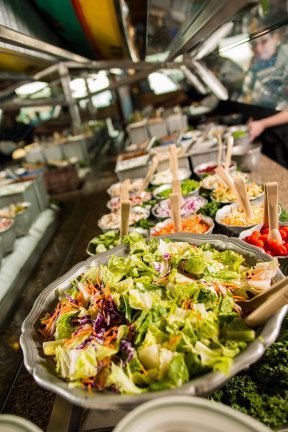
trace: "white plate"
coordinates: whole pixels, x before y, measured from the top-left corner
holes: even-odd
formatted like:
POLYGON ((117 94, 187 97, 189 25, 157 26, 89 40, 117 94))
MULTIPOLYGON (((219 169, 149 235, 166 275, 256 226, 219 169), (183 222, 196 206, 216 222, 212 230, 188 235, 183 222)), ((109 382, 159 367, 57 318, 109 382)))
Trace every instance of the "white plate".
POLYGON ((29 421, 21 417, 12 415, 0 415, 0 432, 42 432, 41 429, 29 421))
POLYGON ((271 430, 259 422, 248 416, 229 407, 219 403, 205 399, 193 397, 173 396, 158 399, 145 403, 132 411, 125 417, 120 422, 114 430, 114 432, 204 432, 221 432, 225 431, 234 432, 271 432, 271 430))

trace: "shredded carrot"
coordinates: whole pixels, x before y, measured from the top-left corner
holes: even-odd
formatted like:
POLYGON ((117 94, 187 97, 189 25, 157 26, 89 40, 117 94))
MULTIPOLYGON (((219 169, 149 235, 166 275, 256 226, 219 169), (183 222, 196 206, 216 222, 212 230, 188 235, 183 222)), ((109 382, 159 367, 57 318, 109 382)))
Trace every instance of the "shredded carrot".
POLYGON ((78 337, 81 337, 85 335, 93 332, 92 326, 91 328, 85 329, 82 330, 75 335, 74 336, 73 334, 71 338, 66 340, 65 344, 69 344, 74 342, 78 337))
MULTIPOLYGON (((193 215, 190 217, 186 218, 182 220, 182 232, 187 232, 192 233, 203 234, 207 232, 209 228, 209 225, 204 221, 200 215, 193 215)), ((168 224, 154 233, 153 232, 153 236, 157 236, 166 234, 175 233, 174 223, 173 222, 168 224)))
POLYGON ((84 302, 84 297, 81 291, 79 290, 77 297, 77 301, 79 305, 83 306, 84 302))
POLYGON ((245 297, 236 295, 233 295, 233 298, 239 300, 247 300, 245 297))
POLYGON ((118 327, 116 326, 114 326, 112 327, 104 333, 104 337, 108 336, 112 331, 116 331, 116 329, 118 333, 118 327))

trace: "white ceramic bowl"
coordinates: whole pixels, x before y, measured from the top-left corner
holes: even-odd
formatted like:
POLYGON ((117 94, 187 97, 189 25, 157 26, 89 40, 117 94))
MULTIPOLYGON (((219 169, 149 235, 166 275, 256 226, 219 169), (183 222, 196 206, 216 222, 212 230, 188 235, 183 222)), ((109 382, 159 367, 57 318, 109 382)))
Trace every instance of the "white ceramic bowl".
MULTIPOLYGON (((100 229, 104 232, 105 232, 116 229, 116 230, 120 228, 120 212, 114 213, 119 215, 118 216, 119 222, 116 220, 114 225, 111 225, 108 227, 105 225, 104 218, 107 215, 103 215, 98 221, 98 225, 100 229)), ((148 218, 150 214, 150 210, 146 208, 138 206, 133 206, 135 207, 131 207, 131 212, 129 213, 138 213, 140 217, 137 219, 139 220, 148 218)), ((131 220, 129 224, 129 225, 133 225, 136 221, 131 220)))
POLYGON ((256 226, 256 224, 252 224, 248 226, 234 226, 225 224, 221 222, 221 219, 225 216, 229 214, 230 214, 231 210, 234 209, 238 208, 238 204, 237 203, 233 203, 233 204, 226 205, 217 211, 215 218, 215 220, 219 226, 223 227, 226 229, 239 236, 239 234, 243 231, 256 226))
MULTIPOLYGON (((155 199, 162 200, 167 199, 165 198, 161 198, 163 197, 159 196, 159 193, 165 190, 170 189, 172 188, 171 184, 164 184, 160 186, 156 188, 155 188, 152 194, 155 199)), ((199 196, 200 184, 199 187, 193 191, 183 197, 185 198, 191 196, 199 196)))
MULTIPOLYGON (((239 236, 239 239, 244 240, 248 236, 250 236, 255 230, 260 231, 263 226, 262 222, 261 224, 258 224, 251 228, 246 230, 242 231, 239 236)), ((278 259, 280 266, 281 270, 286 276, 288 273, 288 255, 284 255, 286 256, 274 256, 278 259)), ((287 224, 279 222, 279 226, 288 226, 288 222, 287 224)), ((263 249, 256 246, 254 247, 256 247, 263 252, 263 249)))
MULTIPOLYGON (((208 173, 201 173, 200 171, 209 167, 217 166, 219 162, 215 161, 209 161, 211 162, 207 162, 197 165, 193 170, 194 174, 201 178, 205 177, 208 174, 214 174, 214 172, 208 173)), ((229 168, 229 172, 233 172, 236 171, 237 166, 236 162, 232 160, 229 168)))
MULTIPOLYGON (((155 226, 150 229, 150 236, 154 234, 162 228, 171 223, 173 219, 169 218, 161 222, 158 222, 155 226)), ((205 216, 204 216, 200 214, 202 220, 206 222, 210 227, 209 228, 206 232, 205 234, 209 234, 212 233, 213 229, 214 229, 215 225, 212 218, 205 216)), ((191 216, 183 217, 182 220, 183 220, 191 218, 194 215, 189 215, 191 216)), ((193 234, 198 234, 196 233, 190 233, 193 234)), ((187 232, 184 234, 188 234, 187 232)))

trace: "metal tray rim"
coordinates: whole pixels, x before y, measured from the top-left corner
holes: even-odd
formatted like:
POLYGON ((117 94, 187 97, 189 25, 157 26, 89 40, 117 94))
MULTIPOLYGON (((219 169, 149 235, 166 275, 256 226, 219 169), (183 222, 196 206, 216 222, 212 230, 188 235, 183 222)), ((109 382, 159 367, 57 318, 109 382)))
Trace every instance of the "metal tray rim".
MULTIPOLYGON (((42 343, 37 337, 37 326, 39 318, 52 302, 49 298, 57 288, 64 289, 71 279, 92 265, 105 263, 113 253, 123 257, 128 250, 127 246, 121 245, 110 251, 105 252, 98 257, 91 257, 84 261, 77 264, 65 274, 50 284, 39 296, 35 302, 29 314, 22 324, 22 331, 20 342, 23 352, 25 366, 39 385, 63 397, 72 403, 85 408, 96 409, 127 408, 136 406, 148 400, 167 395, 188 395, 205 396, 225 384, 228 379, 257 361, 263 354, 266 348, 275 341, 279 333, 282 322, 286 314, 288 306, 283 307, 278 313, 271 317, 260 331, 259 336, 240 354, 234 360, 229 377, 219 372, 211 372, 192 380, 181 387, 166 391, 145 393, 138 395, 121 395, 94 393, 90 393, 85 390, 68 388, 68 384, 45 367, 49 360, 39 353, 42 343)), ((177 241, 188 241, 200 244, 204 242, 211 243, 218 247, 235 249, 258 260, 269 262, 272 258, 254 247, 236 238, 229 238, 223 235, 192 235, 186 233, 162 236, 177 241)), ((279 270, 276 276, 277 281, 285 276, 279 270)))

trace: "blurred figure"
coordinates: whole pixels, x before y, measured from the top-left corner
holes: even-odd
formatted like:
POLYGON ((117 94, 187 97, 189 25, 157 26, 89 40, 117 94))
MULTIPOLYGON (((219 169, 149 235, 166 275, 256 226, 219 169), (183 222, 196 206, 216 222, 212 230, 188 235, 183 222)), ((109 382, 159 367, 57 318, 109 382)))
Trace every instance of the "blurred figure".
POLYGON ((254 120, 256 121, 251 120, 248 122, 249 130, 250 140, 253 141, 259 136, 267 129, 277 126, 288 124, 288 111, 284 111, 271 116, 270 116, 260 120, 254 120))
POLYGON ((277 74, 275 67, 277 62, 280 43, 279 34, 275 32, 265 35, 252 41, 251 46, 253 53, 253 57, 247 74, 244 79, 243 87, 244 101, 249 103, 274 108, 277 102, 270 94, 271 90, 269 84, 270 77, 277 74))
POLYGON ((0 141, 12 141, 16 143, 23 140, 26 144, 32 143, 34 139, 34 125, 28 125, 18 121, 17 116, 18 118, 21 109, 13 109, 15 110, 3 111, 0 129, 0 141))
POLYGON ((19 142, 27 144, 32 143, 34 139, 34 126, 25 124, 17 120, 21 109, 17 109, 12 111, 3 111, 0 128, 0 162, 3 163, 7 162, 11 160, 13 151, 19 147, 15 144, 19 142))

